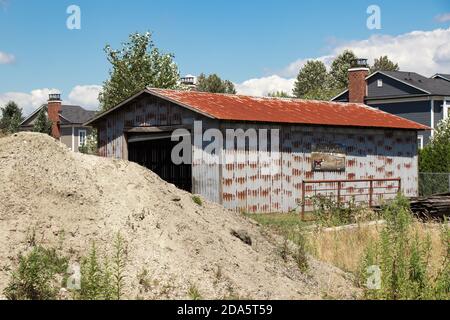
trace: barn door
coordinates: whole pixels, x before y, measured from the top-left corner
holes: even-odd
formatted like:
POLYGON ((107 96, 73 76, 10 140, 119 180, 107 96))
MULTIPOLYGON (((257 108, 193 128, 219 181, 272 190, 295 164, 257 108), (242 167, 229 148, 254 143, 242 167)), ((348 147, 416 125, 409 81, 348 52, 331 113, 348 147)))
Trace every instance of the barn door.
POLYGON ((191 192, 192 188, 192 168, 190 164, 175 165, 171 160, 171 154, 173 147, 179 142, 174 142, 169 138, 163 138, 165 139, 160 139, 144 141, 130 142, 128 148, 129 156, 129 160, 147 168, 157 174, 162 179, 177 186, 179 188, 191 192))

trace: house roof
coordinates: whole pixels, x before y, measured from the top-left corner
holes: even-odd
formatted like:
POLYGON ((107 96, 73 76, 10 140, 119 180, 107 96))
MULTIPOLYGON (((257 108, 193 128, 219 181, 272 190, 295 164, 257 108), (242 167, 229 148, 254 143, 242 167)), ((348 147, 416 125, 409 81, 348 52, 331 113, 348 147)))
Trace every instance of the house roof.
POLYGON ((75 124, 82 124, 86 122, 95 116, 96 112, 97 111, 92 111, 86 110, 83 108, 79 106, 71 105, 62 105, 61 108, 61 116, 68 121, 75 124))
MULTIPOLYGON (((428 78, 414 72, 396 71, 377 71, 372 74, 366 77, 366 81, 377 74, 382 74, 389 77, 401 82, 412 87, 421 91, 426 95, 450 95, 450 86, 448 82, 450 79, 450 75, 441 74, 437 74, 430 78, 428 78), (442 79, 446 78, 447 80, 442 79)), ((349 91, 346 89, 330 100, 332 101, 336 100, 349 91)))
POLYGON ((418 130, 427 130, 431 128, 412 121, 372 108, 362 104, 293 99, 243 96, 238 95, 206 93, 202 92, 148 88, 114 108, 94 118, 85 125, 90 124, 103 117, 141 94, 146 93, 154 95, 214 119, 233 121, 262 122, 319 125, 367 127, 392 128, 418 130))
POLYGON ((450 81, 450 74, 446 74, 439 73, 435 74, 432 78, 439 78, 443 79, 447 81, 450 81))
POLYGON ((439 78, 428 78, 414 72, 394 71, 384 71, 379 73, 381 73, 403 82, 419 89, 429 94, 438 95, 450 95, 450 87, 449 82, 439 78))
MULTIPOLYGON (((80 106, 72 105, 61 105, 61 110, 60 115, 63 120, 65 120, 65 123, 74 124, 82 124, 88 121, 94 117, 97 111, 92 111, 86 110, 80 106)), ((35 110, 35 111, 22 121, 21 125, 24 125, 30 120, 43 108, 47 108, 47 104, 43 104, 43 105, 35 110)))

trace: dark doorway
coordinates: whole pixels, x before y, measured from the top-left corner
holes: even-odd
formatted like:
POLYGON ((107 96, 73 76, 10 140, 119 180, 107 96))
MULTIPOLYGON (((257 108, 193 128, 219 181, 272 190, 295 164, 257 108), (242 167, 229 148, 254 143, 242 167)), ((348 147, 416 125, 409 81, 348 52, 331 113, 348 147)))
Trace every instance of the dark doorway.
POLYGON ((190 164, 175 165, 171 160, 171 154, 173 147, 179 142, 174 142, 170 139, 161 139, 133 142, 129 142, 128 151, 129 160, 149 169, 166 181, 173 184, 179 188, 191 192, 192 190, 192 168, 190 164))

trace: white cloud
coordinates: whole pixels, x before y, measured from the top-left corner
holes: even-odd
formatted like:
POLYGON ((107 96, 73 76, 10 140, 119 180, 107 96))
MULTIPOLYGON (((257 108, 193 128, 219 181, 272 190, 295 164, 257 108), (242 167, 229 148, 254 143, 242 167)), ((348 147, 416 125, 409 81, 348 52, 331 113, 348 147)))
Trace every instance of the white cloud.
POLYGON ((68 95, 69 99, 67 103, 78 105, 90 110, 97 110, 99 105, 98 96, 100 91, 102 87, 98 85, 76 85, 68 95))
POLYGON ((450 62, 448 58, 450 38, 450 28, 446 29, 437 29, 430 31, 415 31, 397 36, 383 35, 375 35, 366 40, 358 41, 352 41, 333 49, 333 55, 337 55, 345 49, 352 49, 358 57, 368 58, 370 63, 376 58, 382 55, 388 55, 390 59, 398 63, 401 70, 417 72, 426 76, 430 76, 438 72, 445 73, 450 73, 450 62))
POLYGON ((291 63, 278 73, 268 77, 259 78, 248 80, 236 85, 237 90, 239 94, 265 95, 269 92, 280 90, 290 93, 299 70, 308 60, 320 60, 329 68, 334 58, 346 49, 350 49, 354 51, 357 56, 369 59, 369 63, 373 63, 374 59, 386 54, 392 60, 398 63, 401 70, 416 72, 426 76, 430 76, 436 73, 450 73, 450 28, 447 29, 437 29, 430 31, 414 31, 396 36, 386 35, 375 35, 365 40, 354 41, 350 41, 338 44, 331 49, 328 54, 314 58, 300 58, 291 63))
POLYGON ((272 76, 254 79, 247 80, 240 84, 235 84, 238 94, 257 96, 265 96, 269 93, 277 91, 284 91, 291 95, 295 79, 286 79, 281 77, 277 75, 272 75, 272 76))
POLYGON ((312 60, 320 61, 324 63, 327 68, 329 68, 335 56, 333 55, 325 55, 327 56, 323 56, 314 58, 299 59, 291 63, 280 72, 280 76, 289 77, 295 77, 297 76, 300 69, 305 65, 307 61, 312 60))
POLYGON ((450 13, 442 13, 444 14, 437 15, 435 18, 436 21, 442 23, 449 22, 450 20, 450 13))
POLYGON ((29 93, 17 92, 9 92, 0 94, 0 106, 3 106, 10 101, 16 102, 23 110, 23 115, 28 115, 34 111, 37 108, 47 101, 49 93, 53 93, 58 92, 58 89, 53 89, 46 88, 40 89, 33 90, 29 93))
POLYGON ((11 64, 15 62, 15 56, 12 54, 7 53, 3 52, 0 51, 0 64, 11 64))
MULTIPOLYGON (((60 93, 58 89, 43 88, 34 90, 28 93, 26 92, 10 92, 0 93, 0 108, 10 101, 14 101, 23 109, 23 113, 26 117, 43 104, 47 102, 50 93, 60 93)), ((101 86, 93 85, 78 85, 73 88, 69 94, 67 99, 62 103, 68 104, 79 105, 89 110, 96 110, 99 104, 97 99, 101 86)))

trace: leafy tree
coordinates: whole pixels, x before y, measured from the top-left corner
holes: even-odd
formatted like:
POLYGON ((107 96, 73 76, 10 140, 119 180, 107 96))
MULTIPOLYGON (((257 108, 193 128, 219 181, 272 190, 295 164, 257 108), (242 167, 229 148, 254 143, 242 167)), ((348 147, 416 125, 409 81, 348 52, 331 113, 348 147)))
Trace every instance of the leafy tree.
POLYGON ((328 100, 335 96, 340 90, 333 87, 333 83, 330 75, 327 71, 323 62, 317 61, 308 61, 300 71, 298 75, 297 80, 294 85, 293 93, 295 97, 306 99, 319 100, 328 100))
POLYGON ((429 144, 425 146, 423 150, 420 151, 419 158, 419 171, 424 172, 445 173, 450 172, 450 117, 445 120, 441 121, 435 131, 434 136, 431 140, 429 144))
POLYGON ((294 85, 293 94, 296 97, 300 98, 304 98, 307 94, 315 91, 324 90, 326 87, 328 76, 326 68, 323 62, 319 61, 309 60, 300 70, 297 79, 294 85))
POLYGON ((342 91, 341 89, 331 88, 323 88, 321 89, 314 90, 310 92, 309 92, 303 96, 303 99, 312 100, 319 100, 328 101, 337 95, 342 91))
POLYGON ((46 108, 42 108, 39 112, 34 125, 33 130, 35 132, 37 132, 51 135, 52 124, 50 120, 48 119, 47 114, 47 110, 46 108))
POLYGON ((331 66, 330 74, 331 80, 331 87, 342 90, 348 88, 348 71, 352 65, 352 61, 357 58, 355 54, 350 50, 345 50, 343 53, 336 57, 331 66))
POLYGON ((13 133, 18 132, 20 127, 20 123, 23 121, 22 110, 15 102, 11 101, 6 104, 5 108, 1 108, 2 116, 0 122, 0 130, 9 133, 13 133))
POLYGON ((84 145, 80 146, 79 147, 79 152, 85 154, 93 155, 97 155, 98 153, 98 149, 97 138, 98 134, 96 129, 93 129, 91 133, 86 137, 86 141, 84 145))
POLYGON ((287 92, 283 91, 274 91, 276 92, 271 92, 267 95, 268 97, 281 98, 290 98, 289 94, 287 92))
POLYGON ((104 49, 108 60, 112 66, 110 73, 110 78, 104 82, 102 91, 99 96, 100 105, 103 111, 108 110, 148 86, 158 88, 176 88, 179 80, 179 73, 178 68, 173 60, 174 56, 171 54, 164 54, 153 44, 150 33, 141 34, 136 33, 129 35, 129 41, 123 44, 121 50, 114 50, 108 44, 104 49))
POLYGON ((231 81, 227 80, 223 80, 216 74, 212 74, 208 76, 202 73, 197 79, 197 83, 196 90, 201 92, 220 93, 232 94, 236 94, 235 86, 231 81))
POLYGON ((370 72, 373 73, 377 71, 398 71, 400 66, 396 63, 395 63, 388 58, 388 56, 379 56, 381 57, 375 59, 374 64, 370 69, 370 72))

